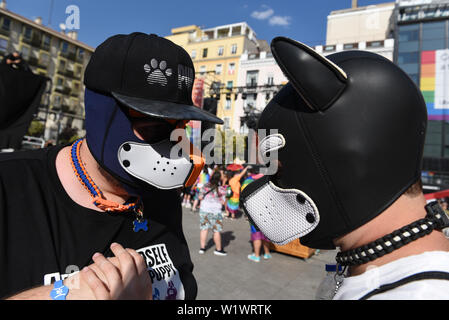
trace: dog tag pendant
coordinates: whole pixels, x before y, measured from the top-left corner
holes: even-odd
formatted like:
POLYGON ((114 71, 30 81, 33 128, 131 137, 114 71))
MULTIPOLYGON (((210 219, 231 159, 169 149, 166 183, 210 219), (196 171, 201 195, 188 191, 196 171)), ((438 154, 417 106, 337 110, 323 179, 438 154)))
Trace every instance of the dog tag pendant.
POLYGON ((146 231, 144 232, 148 231, 148 220, 143 218, 143 212, 140 210, 136 210, 136 218, 133 222, 133 230, 134 232, 138 232, 141 230, 146 231))

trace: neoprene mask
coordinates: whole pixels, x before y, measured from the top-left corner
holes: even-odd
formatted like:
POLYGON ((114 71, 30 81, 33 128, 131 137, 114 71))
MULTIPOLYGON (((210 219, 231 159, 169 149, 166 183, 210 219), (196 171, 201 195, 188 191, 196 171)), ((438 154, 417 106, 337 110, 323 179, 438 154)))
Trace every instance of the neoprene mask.
MULTIPOLYGON (((354 230, 376 217, 386 209, 420 177, 423 150, 427 121, 426 105, 420 91, 413 82, 399 67, 380 55, 362 51, 347 51, 324 57, 305 45, 290 39, 279 37, 271 42, 273 55, 289 81, 265 108, 259 120, 259 129, 277 129, 279 133, 271 144, 265 140, 264 145, 277 145, 280 169, 276 175, 257 180, 246 187, 241 194, 241 202, 246 213, 256 226, 273 242, 281 244, 300 238, 302 244, 313 248, 330 249, 335 248, 333 240, 354 230), (276 143, 282 135, 283 144, 276 143)), ((263 147, 263 152, 269 152, 270 148, 263 147)))
POLYGON ((121 182, 125 184, 125 188, 132 193, 137 193, 148 184, 160 189, 172 189, 193 184, 204 166, 204 160, 199 152, 194 152, 192 144, 188 143, 188 149, 173 155, 171 151, 175 143, 169 140, 169 135, 160 141, 149 143, 138 138, 134 132, 132 122, 125 110, 113 97, 94 92, 86 88, 85 98, 86 112, 86 138, 89 149, 96 160, 103 168, 121 182))

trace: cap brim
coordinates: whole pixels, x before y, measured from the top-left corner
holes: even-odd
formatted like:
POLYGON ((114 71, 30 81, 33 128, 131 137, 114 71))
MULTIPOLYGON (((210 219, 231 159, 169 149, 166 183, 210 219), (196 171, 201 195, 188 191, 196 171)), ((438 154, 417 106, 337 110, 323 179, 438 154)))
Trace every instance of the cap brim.
POLYGON ((123 95, 112 91, 112 96, 124 105, 137 111, 150 116, 158 118, 181 120, 193 120, 206 121, 218 124, 224 124, 223 120, 210 113, 192 105, 179 104, 171 102, 152 100, 145 99, 123 95))

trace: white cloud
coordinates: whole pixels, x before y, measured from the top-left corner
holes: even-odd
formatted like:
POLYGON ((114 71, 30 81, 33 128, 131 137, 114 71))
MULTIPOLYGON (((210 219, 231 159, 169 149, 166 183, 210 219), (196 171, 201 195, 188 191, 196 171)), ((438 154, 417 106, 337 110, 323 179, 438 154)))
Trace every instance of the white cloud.
POLYGON ((275 13, 273 9, 266 5, 262 5, 260 9, 256 10, 251 13, 251 17, 255 19, 262 20, 268 20, 269 25, 274 26, 289 26, 291 22, 291 17, 289 16, 284 16, 274 15, 274 12, 275 13))
POLYGON ((262 9, 266 9, 262 11, 254 11, 251 13, 251 17, 252 17, 259 20, 264 20, 268 18, 274 14, 274 10, 269 7, 265 5, 262 5, 262 9))
POLYGON ((272 16, 269 20, 269 24, 273 26, 279 25, 280 26, 286 26, 290 25, 291 19, 291 17, 287 16, 272 16))

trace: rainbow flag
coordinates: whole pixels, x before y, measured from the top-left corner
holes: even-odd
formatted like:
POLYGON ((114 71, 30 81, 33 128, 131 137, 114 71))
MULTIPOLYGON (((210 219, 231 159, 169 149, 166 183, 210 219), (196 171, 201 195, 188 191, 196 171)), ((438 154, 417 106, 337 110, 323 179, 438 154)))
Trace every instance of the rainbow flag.
POLYGON ((246 186, 255 180, 254 178, 250 176, 251 177, 246 178, 243 183, 241 187, 242 192, 246 186))
POLYGON ((449 52, 448 48, 443 50, 423 51, 421 55, 421 70, 420 87, 427 107, 429 120, 441 120, 446 119, 449 115, 449 52))

